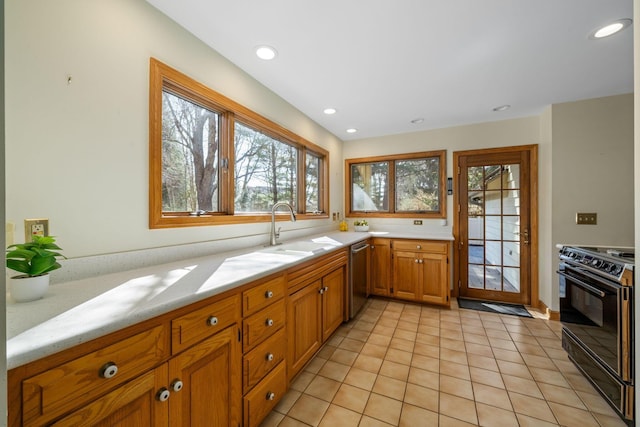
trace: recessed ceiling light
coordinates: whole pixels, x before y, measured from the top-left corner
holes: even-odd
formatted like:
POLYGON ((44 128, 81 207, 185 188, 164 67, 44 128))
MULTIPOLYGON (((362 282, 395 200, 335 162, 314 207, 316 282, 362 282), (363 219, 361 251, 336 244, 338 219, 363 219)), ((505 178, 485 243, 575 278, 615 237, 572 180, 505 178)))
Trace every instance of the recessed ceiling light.
POLYGON ((592 32, 589 37, 591 39, 599 39, 607 37, 617 33, 621 31, 626 28, 632 24, 632 19, 620 19, 615 21, 592 32))
POLYGON ((495 112, 499 112, 507 110, 511 108, 511 106, 507 104, 493 108, 494 113, 495 112))
POLYGON ((334 108, 326 108, 323 110, 324 114, 331 115, 336 113, 338 111, 334 108))
POLYGON ((424 122, 424 118, 417 118, 410 121, 412 122, 410 123, 415 124, 419 124, 424 122))
POLYGON ((272 47, 264 45, 262 46, 258 46, 255 51, 257 56, 261 59, 266 60, 270 60, 274 59, 277 55, 277 51, 272 47))
POLYGON ((352 133, 356 133, 357 131, 358 130, 354 128, 350 128, 346 130, 346 132, 352 134, 352 133))

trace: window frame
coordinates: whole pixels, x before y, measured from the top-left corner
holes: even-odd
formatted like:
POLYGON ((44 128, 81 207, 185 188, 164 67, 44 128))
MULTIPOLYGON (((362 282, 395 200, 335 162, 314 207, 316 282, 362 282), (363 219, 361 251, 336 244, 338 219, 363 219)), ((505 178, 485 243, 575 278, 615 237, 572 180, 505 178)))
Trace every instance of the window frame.
POLYGON ((150 58, 149 101, 149 229, 267 222, 271 220, 271 212, 251 213, 234 212, 234 125, 236 120, 240 123, 279 141, 293 146, 297 152, 297 198, 296 215, 299 220, 329 218, 329 152, 268 119, 260 115, 161 62, 154 58, 150 58), (219 212, 211 212, 198 216, 191 215, 190 212, 162 212, 162 94, 165 90, 218 113, 220 117, 219 140, 219 212), (306 212, 306 177, 305 162, 307 151, 321 159, 322 164, 319 172, 318 199, 322 212, 306 212))
POLYGON ((446 193, 446 182, 447 178, 446 165, 446 150, 431 151, 369 157, 348 159, 345 160, 345 191, 346 217, 411 218, 423 218, 446 219, 447 202, 446 193), (415 211, 411 212, 405 211, 396 211, 396 175, 395 162, 399 160, 419 160, 427 158, 439 158, 439 189, 438 187, 440 209, 437 211, 415 211), (389 174, 388 181, 389 185, 388 204, 388 211, 362 211, 352 210, 352 192, 353 187, 352 166, 360 164, 379 163, 382 162, 389 162, 389 174))

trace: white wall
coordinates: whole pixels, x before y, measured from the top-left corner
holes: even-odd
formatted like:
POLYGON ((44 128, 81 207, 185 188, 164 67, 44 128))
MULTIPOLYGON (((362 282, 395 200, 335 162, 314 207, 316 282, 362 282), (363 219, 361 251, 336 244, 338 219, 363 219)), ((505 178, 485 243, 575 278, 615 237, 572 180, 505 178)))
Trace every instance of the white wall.
MULTIPOLYGON (((331 185, 331 211, 342 211, 342 142, 177 25, 147 3, 140 0, 87 1, 83 0, 27 0, 8 2, 6 6, 6 136, 7 220, 16 223, 16 241, 24 240, 23 219, 49 217, 51 234, 57 235, 66 255, 74 257, 263 234, 267 243, 269 224, 232 225, 155 230, 148 229, 148 89, 149 57, 155 57, 251 109, 330 151, 331 185)), ((282 223, 283 231, 315 226, 333 226, 328 219, 282 223)))

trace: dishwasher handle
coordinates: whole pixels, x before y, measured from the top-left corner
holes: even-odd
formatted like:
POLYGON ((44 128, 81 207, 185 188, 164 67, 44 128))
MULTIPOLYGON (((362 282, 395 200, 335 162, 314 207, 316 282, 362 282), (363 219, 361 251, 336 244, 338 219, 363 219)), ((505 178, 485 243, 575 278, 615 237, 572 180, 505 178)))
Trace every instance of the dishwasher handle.
POLYGON ((366 243, 361 246, 355 247, 356 246, 352 246, 351 251, 354 254, 366 249, 369 247, 369 244, 366 243))

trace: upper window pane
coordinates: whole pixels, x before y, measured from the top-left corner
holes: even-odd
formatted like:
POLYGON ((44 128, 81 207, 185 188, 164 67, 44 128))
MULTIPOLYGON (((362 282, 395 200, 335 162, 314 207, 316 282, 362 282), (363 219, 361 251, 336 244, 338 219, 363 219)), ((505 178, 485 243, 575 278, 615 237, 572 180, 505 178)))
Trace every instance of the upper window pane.
POLYGON ((297 207, 297 149, 290 145, 274 139, 267 135, 244 125, 236 122, 234 143, 235 153, 235 193, 234 208, 236 213, 243 212, 270 212, 272 206, 278 202, 285 202, 297 207))
POLYGON ((440 172, 439 157, 431 157, 431 158, 408 160, 396 160, 395 165, 396 187, 396 211, 417 212, 436 212, 440 210, 440 191, 439 187, 440 179, 440 172))
POLYGON ((162 98, 162 207, 164 212, 177 212, 218 211, 218 131, 219 117, 217 113, 163 90, 162 98))
POLYGON ((389 191, 389 162, 377 162, 375 163, 362 163, 351 165, 351 171, 352 191, 351 198, 352 204, 351 211, 388 211, 389 191))

